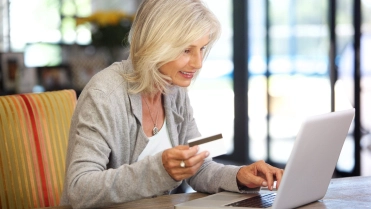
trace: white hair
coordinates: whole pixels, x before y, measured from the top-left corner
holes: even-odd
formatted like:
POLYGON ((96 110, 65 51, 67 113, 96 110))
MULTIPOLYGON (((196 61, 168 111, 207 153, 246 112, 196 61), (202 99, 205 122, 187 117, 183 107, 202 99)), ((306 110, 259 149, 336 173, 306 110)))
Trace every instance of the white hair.
POLYGON ((144 0, 141 4, 137 12, 131 29, 129 34, 130 52, 130 56, 134 69, 132 73, 123 75, 132 84, 129 90, 130 93, 138 93, 142 92, 149 93, 154 93, 159 91, 166 92, 168 86, 171 82, 171 78, 159 72, 159 68, 163 65, 178 58, 181 54, 190 44, 208 34, 211 40, 204 52, 204 59, 206 58, 213 44, 219 37, 221 28, 220 24, 216 17, 201 0, 144 0))

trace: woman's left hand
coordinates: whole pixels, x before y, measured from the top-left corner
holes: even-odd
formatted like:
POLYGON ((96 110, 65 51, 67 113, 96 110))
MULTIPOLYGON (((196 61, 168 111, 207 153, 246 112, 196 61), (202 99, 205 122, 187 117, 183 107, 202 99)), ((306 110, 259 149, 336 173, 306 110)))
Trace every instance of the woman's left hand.
POLYGON ((199 169, 203 163, 205 158, 208 157, 209 153, 205 151, 198 153, 198 146, 190 147, 187 145, 181 145, 165 150, 162 155, 162 162, 165 169, 168 173, 174 180, 179 181, 186 179, 194 175, 199 169))
POLYGON ((277 181, 276 187, 278 190, 283 174, 284 170, 272 166, 268 164, 263 161, 259 161, 252 164, 245 166, 244 166, 239 170, 237 174, 237 178, 238 184, 243 185, 249 188, 254 188, 263 186, 264 187, 268 187, 269 190, 272 190, 273 188, 274 181, 277 181))

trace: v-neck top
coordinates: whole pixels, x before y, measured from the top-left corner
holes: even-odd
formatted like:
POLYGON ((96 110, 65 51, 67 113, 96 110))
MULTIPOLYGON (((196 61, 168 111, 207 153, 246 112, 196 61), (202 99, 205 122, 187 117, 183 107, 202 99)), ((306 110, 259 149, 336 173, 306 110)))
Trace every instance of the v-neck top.
POLYGON ((147 145, 140 155, 139 154, 138 161, 139 161, 148 156, 152 156, 160 152, 172 147, 169 135, 166 124, 166 119, 165 117, 164 123, 162 127, 159 132, 155 135, 151 137, 149 137, 149 141, 147 145))

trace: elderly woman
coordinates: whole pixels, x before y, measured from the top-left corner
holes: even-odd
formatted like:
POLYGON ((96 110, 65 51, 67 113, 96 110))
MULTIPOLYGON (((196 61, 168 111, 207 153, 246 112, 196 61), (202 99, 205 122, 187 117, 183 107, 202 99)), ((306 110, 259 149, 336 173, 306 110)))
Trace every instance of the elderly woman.
POLYGON ((168 194, 185 180, 197 192, 216 193, 224 190, 237 192, 267 186, 271 190, 276 179, 278 186, 284 171, 271 166, 262 161, 246 166, 223 165, 210 160, 208 151, 198 153, 198 147, 189 147, 187 141, 200 135, 193 114, 186 88, 201 69, 203 61, 220 33, 220 24, 212 12, 199 0, 144 0, 138 10, 129 35, 130 45, 130 57, 126 60, 115 63, 95 75, 82 91, 77 104, 71 125, 66 165, 66 176, 61 205, 71 205, 76 208, 100 207, 145 198, 168 194))

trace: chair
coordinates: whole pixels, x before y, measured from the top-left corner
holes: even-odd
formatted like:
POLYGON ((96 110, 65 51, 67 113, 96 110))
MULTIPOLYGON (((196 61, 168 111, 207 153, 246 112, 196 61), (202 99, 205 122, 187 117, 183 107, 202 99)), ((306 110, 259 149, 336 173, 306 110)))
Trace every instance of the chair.
POLYGON ((0 96, 0 208, 5 209, 19 209, 55 206, 59 204, 62 191, 65 173, 65 161, 70 123, 71 119, 76 103, 76 92, 73 90, 62 90, 42 93, 34 93, 0 96))

